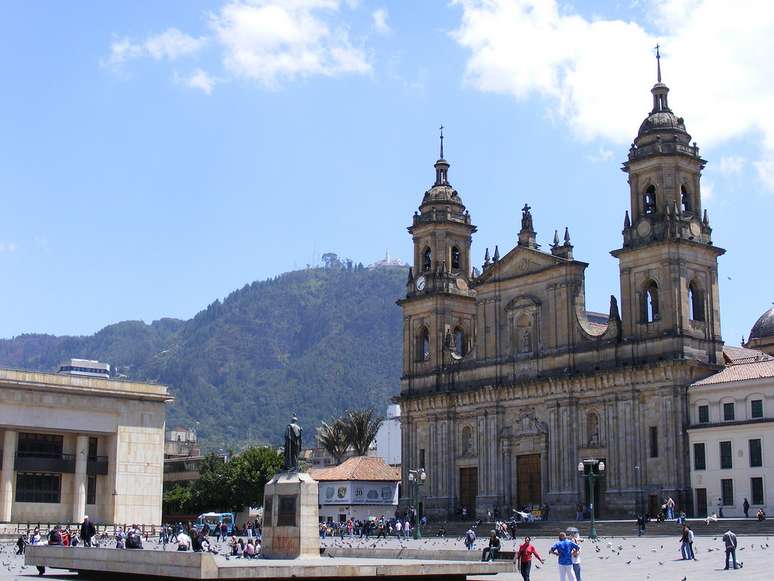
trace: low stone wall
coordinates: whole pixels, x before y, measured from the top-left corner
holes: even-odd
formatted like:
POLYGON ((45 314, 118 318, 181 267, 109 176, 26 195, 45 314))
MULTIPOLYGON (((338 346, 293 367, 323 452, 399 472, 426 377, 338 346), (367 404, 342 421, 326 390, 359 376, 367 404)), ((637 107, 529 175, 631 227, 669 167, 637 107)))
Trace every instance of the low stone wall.
POLYGON ((190 552, 138 550, 125 550, 38 545, 29 545, 25 552, 25 565, 43 565, 47 567, 85 571, 93 571, 194 579, 214 579, 218 577, 218 568, 211 554, 190 552))

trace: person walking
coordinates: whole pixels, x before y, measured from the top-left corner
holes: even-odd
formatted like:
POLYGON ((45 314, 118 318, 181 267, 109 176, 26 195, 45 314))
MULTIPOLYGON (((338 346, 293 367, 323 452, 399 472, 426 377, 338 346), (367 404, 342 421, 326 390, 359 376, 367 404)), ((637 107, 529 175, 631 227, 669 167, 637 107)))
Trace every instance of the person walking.
MULTIPOLYGON (((582 581, 581 574, 581 565, 580 548, 579 548, 572 551, 572 563, 573 571, 575 575, 576 581, 582 581)), ((580 547, 581 540, 578 532, 572 533, 572 541, 580 547)))
POLYGON ((637 517, 638 536, 642 536, 645 534, 646 530, 646 520, 644 515, 640 513, 637 517))
POLYGON ((686 525, 686 527, 688 530, 688 541, 690 558, 695 561, 699 560, 695 557, 695 552, 693 547, 695 536, 693 531, 690 526, 686 525))
POLYGON ((581 548, 573 541, 567 539, 565 532, 559 532, 559 541, 552 545, 549 552, 558 556, 558 561, 559 577, 560 581, 577 581, 574 572, 572 558, 572 552, 581 548))
POLYGON ((723 535, 722 539, 725 546, 725 566, 724 570, 729 570, 729 557, 732 557, 733 569, 737 569, 736 554, 735 556, 737 545, 737 537, 729 528, 723 535))
POLYGON ((533 555, 539 560, 541 564, 544 564, 544 560, 537 551, 537 549, 531 543, 531 537, 526 536, 523 543, 519 547, 514 559, 514 561, 524 581, 530 581, 530 575, 533 555))
POLYGON ((84 547, 92 547, 92 539, 96 534, 96 530, 94 525, 89 519, 87 514, 84 519, 80 528, 80 537, 83 543, 84 547))
POLYGON ((690 559, 690 546, 688 543, 688 527, 684 526, 680 533, 680 553, 685 561, 690 559))
POLYGON ((469 527, 465 534, 465 540, 464 540, 466 548, 469 551, 473 549, 474 544, 476 537, 475 533, 471 527, 469 527))
POLYGON ((743 503, 743 513, 744 511, 745 518, 749 518, 749 514, 750 504, 747 498, 745 496, 743 503))
POLYGON ((483 549, 482 554, 482 562, 488 561, 492 561, 496 560, 501 547, 501 543, 499 538, 497 535, 495 530, 491 530, 489 537, 488 546, 483 549))

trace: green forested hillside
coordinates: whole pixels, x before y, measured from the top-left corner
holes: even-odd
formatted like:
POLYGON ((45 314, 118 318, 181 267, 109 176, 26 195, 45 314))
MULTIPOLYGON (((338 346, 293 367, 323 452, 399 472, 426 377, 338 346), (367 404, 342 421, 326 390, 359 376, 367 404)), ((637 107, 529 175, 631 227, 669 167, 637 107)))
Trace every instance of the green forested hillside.
POLYGON ((273 279, 252 283, 209 305, 189 321, 164 319, 148 324, 137 321, 127 321, 108 326, 92 336, 72 337, 30 334, 0 341, 0 366, 54 371, 60 361, 73 356, 110 362, 119 373, 133 379, 157 381, 169 385, 177 400, 168 410, 168 424, 192 425, 198 421, 199 435, 208 445, 236 447, 246 441, 278 442, 290 412, 297 412, 310 437, 319 420, 341 413, 345 408, 371 406, 381 411, 399 388, 401 345, 401 313, 395 302, 404 291, 406 271, 402 269, 333 268, 294 271, 273 279))

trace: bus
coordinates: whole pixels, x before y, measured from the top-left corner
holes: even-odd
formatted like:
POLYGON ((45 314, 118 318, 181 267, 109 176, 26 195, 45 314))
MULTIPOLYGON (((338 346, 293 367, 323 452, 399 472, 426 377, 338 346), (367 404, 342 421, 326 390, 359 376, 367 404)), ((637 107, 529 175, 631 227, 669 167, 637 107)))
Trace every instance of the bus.
POLYGON ((199 515, 194 526, 197 531, 200 531, 204 528, 205 524, 208 525, 209 534, 214 534, 216 528, 221 524, 226 524, 227 528, 227 534, 233 534, 235 521, 235 515, 231 512, 225 512, 221 513, 217 512, 207 512, 199 515))

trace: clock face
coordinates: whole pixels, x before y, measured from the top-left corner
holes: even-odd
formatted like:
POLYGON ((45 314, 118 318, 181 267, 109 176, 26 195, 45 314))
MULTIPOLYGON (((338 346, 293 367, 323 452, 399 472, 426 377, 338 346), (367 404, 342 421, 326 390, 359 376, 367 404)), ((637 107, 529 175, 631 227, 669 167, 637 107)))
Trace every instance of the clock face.
POLYGON ((420 276, 416 281, 416 288, 419 292, 420 291, 424 290, 426 284, 426 280, 424 276, 420 276))

